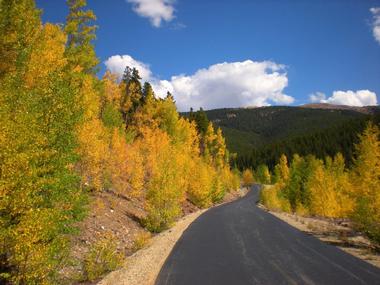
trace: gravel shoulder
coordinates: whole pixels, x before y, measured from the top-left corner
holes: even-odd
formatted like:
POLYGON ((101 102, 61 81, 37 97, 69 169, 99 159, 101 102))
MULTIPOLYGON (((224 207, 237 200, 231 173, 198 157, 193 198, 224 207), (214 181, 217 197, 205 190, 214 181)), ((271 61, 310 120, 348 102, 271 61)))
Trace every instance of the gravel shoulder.
MULTIPOLYGON (((171 228, 153 237, 148 246, 140 250, 128 257, 123 267, 116 271, 112 272, 99 282, 98 285, 150 285, 154 283, 165 261, 171 252, 176 243, 191 223, 209 209, 203 209, 189 214, 183 217, 171 228)), ((247 189, 243 188, 233 195, 227 195, 224 204, 244 196, 248 191, 247 189)))

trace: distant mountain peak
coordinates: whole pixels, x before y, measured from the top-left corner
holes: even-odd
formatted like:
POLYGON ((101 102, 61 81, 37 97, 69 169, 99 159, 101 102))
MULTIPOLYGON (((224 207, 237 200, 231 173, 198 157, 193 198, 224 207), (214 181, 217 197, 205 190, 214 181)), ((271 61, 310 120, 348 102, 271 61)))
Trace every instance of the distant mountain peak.
POLYGON ((299 107, 303 108, 316 109, 321 109, 340 110, 349 110, 359 112, 365 114, 372 114, 379 111, 380 110, 380 106, 376 105, 377 106, 365 106, 361 107, 344 105, 336 105, 325 103, 310 103, 312 104, 307 104, 299 106, 299 107))

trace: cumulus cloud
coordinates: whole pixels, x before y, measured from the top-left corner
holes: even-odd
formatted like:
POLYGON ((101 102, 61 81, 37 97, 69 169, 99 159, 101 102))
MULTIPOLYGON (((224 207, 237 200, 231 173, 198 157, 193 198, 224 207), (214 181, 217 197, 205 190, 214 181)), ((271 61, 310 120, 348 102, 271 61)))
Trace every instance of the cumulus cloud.
POLYGON ((312 94, 309 96, 311 102, 315 103, 319 103, 325 101, 326 97, 327 96, 323 93, 321 92, 317 92, 312 94))
POLYGON ((134 59, 128 55, 121 56, 111 56, 105 63, 108 69, 121 76, 126 66, 135 67, 139 70, 143 80, 151 82, 157 96, 162 97, 166 95, 167 91, 172 93, 177 103, 178 108, 182 111, 187 110, 191 107, 198 109, 200 107, 207 109, 230 107, 255 106, 266 106, 273 103, 278 104, 289 104, 293 102, 294 98, 285 94, 284 91, 288 84, 287 74, 284 66, 270 61, 254 62, 256 61, 248 60, 242 62, 222 63, 216 64, 204 69, 200 69, 191 75, 182 74, 173 76, 168 80, 160 80, 153 75, 148 65, 134 59))
POLYGON ((110 57, 104 62, 108 70, 109 70, 113 73, 118 75, 120 80, 122 76, 126 67, 127 66, 136 68, 139 72, 140 76, 141 76, 143 81, 150 81, 152 77, 152 73, 150 69, 149 65, 134 59, 131 56, 127 55, 115 55, 110 57))
POLYGON ((376 93, 372 92, 368 90, 363 90, 353 91, 349 90, 347 91, 334 91, 331 97, 326 99, 326 95, 320 92, 315 93, 310 95, 310 100, 313 102, 326 103, 338 105, 357 106, 364 106, 377 105, 377 100, 376 93))
POLYGON ((288 86, 288 81, 286 73, 283 66, 269 61, 257 62, 247 60, 242 62, 222 63, 213 65, 205 69, 199 70, 192 75, 180 75, 171 77, 171 83, 173 87, 173 93, 177 101, 179 108, 183 109, 196 108, 202 107, 208 109, 227 107, 254 106, 264 106, 272 103, 285 104, 289 104, 293 102, 293 98, 283 93, 284 88, 288 86))
POLYGON ((377 42, 380 44, 380 7, 373 7, 375 8, 371 8, 370 11, 373 15, 373 20, 372 27, 373 35, 377 42))
POLYGON ((170 22, 174 17, 174 12, 175 10, 173 5, 175 0, 127 0, 127 2, 132 3, 133 9, 139 16, 144 17, 149 19, 151 23, 154 27, 160 27, 162 22, 163 21, 170 22))

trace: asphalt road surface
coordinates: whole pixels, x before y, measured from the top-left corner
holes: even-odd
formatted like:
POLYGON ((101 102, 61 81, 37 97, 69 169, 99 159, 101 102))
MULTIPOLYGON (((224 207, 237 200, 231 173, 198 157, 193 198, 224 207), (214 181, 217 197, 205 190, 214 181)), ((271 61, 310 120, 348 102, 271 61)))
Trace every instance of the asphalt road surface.
POLYGON ((250 192, 242 199, 209 210, 192 223, 174 247, 172 252, 166 261, 156 281, 156 285, 171 284, 179 285, 226 284, 236 285, 243 284, 345 284, 380 284, 380 269, 352 256, 333 246, 323 243, 317 239, 294 228, 256 206, 258 199, 259 186, 254 186, 250 192))

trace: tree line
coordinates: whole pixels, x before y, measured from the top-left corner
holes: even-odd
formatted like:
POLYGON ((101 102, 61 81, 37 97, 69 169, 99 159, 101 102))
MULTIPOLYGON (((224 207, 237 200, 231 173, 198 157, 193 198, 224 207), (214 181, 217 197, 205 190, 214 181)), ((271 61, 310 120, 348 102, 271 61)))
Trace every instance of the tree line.
POLYGON ((56 284, 69 252, 71 235, 76 232, 75 223, 85 217, 91 193, 109 191, 130 199, 136 198, 144 202, 146 217, 140 222, 151 231, 158 232, 171 226, 181 214, 183 201, 187 199, 199 207, 206 207, 221 200, 227 191, 238 188, 240 184, 238 173, 230 170, 229 156, 221 130, 215 129, 212 123, 201 125, 196 120, 179 117, 172 94, 161 99, 156 97, 151 85, 146 81, 143 85, 137 69, 127 67, 121 80, 107 70, 102 80, 97 77, 99 60, 96 56, 93 42, 96 30, 94 13, 86 8, 86 0, 68 0, 69 13, 64 26, 41 22, 41 11, 35 7, 35 0, 0 0, 0 234, 0 282, 15 284, 56 284))
POLYGON ((338 153, 342 154, 346 162, 347 166, 351 166, 353 162, 355 147, 359 140, 358 134, 364 130, 368 121, 371 120, 377 124, 380 120, 380 114, 375 115, 359 117, 355 119, 350 119, 345 122, 329 128, 302 135, 292 136, 288 138, 259 147, 253 148, 250 154, 238 154, 234 164, 240 169, 251 168, 255 169, 261 165, 267 165, 272 171, 283 153, 291 160, 294 154, 298 154, 302 156, 313 155, 322 160, 327 156, 333 157, 338 153))
POLYGON ((380 131, 378 126, 370 121, 364 130, 358 137, 358 141, 355 145, 354 155, 351 166, 349 168, 341 152, 332 157, 328 156, 321 160, 312 155, 302 156, 295 154, 289 165, 286 155, 282 155, 275 166, 271 178, 267 166, 262 166, 269 175, 260 176, 264 170, 259 170, 259 181, 269 184, 271 182, 274 186, 261 190, 261 202, 270 209, 297 213, 301 215, 311 215, 334 218, 349 218, 353 221, 356 228, 364 232, 376 242, 380 244, 380 131))

